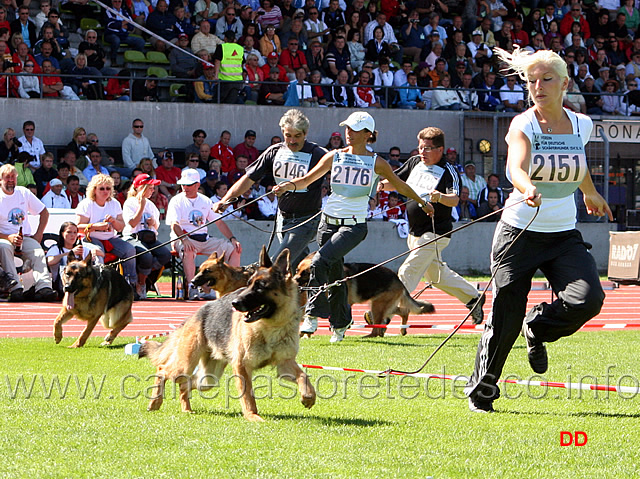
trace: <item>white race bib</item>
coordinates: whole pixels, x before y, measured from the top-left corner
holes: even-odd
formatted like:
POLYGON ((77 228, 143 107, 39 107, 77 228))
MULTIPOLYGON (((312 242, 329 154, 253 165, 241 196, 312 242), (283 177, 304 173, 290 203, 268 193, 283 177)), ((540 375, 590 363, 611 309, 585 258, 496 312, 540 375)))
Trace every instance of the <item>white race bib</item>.
POLYGON ((573 194, 582 182, 587 172, 587 163, 583 144, 579 136, 573 135, 549 135, 534 133, 532 144, 531 162, 529 172, 531 180, 543 197, 552 198, 563 198, 573 194))
POLYGON ((412 170, 406 182, 421 198, 429 199, 430 193, 435 190, 445 172, 445 169, 437 165, 425 165, 421 160, 412 170))
MULTIPOLYGON (((280 148, 277 153, 273 161, 273 174, 275 179, 278 184, 304 176, 309 170, 309 166, 312 156, 310 153, 298 152, 293 152, 287 148, 280 148)), ((296 192, 303 192, 308 191, 305 189, 300 189, 296 192)))

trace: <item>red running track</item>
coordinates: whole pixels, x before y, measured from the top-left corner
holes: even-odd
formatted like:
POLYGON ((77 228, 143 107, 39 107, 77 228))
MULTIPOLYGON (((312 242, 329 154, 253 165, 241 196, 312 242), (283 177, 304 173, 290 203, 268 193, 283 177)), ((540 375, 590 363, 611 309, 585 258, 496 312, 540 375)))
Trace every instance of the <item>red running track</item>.
MULTIPOLYGON (((160 298, 134 303, 133 308, 134 321, 122 332, 124 336, 143 336, 170 331, 200 307, 204 303, 195 301, 177 301, 167 298, 160 298)), ((51 337, 53 321, 60 308, 60 303, 16 303, 0 302, 0 337, 51 337)), ((607 296, 603 309, 599 315, 587 323, 582 329, 590 331, 629 329, 640 329, 640 312, 636 307, 640 302, 640 286, 624 286, 611 290, 611 283, 604 283, 607 296)), ((425 328, 411 328, 407 330, 408 334, 440 334, 450 332, 464 317, 468 311, 459 301, 436 289, 427 289, 419 299, 433 302, 437 312, 430 315, 410 316, 409 324, 429 326, 425 328)), ((535 283, 529 297, 528 308, 542 301, 550 301, 551 291, 543 288, 545 283, 535 283)), ((82 332, 85 323, 74 319, 65 324, 64 331, 65 338, 75 338, 82 332)), ((364 324, 363 315, 368 308, 365 304, 353 305, 353 315, 356 325, 364 324)), ((399 333, 400 318, 395 316, 386 333, 390 335, 399 333)), ((483 326, 472 326, 468 320, 459 333, 479 333, 483 326)), ((369 333, 370 329, 351 328, 346 335, 361 336, 369 333)), ((328 322, 321 320, 318 334, 329 334, 328 322)), ((486 317, 490 310, 492 292, 488 291, 484 309, 486 317)), ((94 330, 93 336, 106 336, 106 330, 99 325, 94 330)), ((168 294, 169 284, 162 283, 162 292, 168 294)))

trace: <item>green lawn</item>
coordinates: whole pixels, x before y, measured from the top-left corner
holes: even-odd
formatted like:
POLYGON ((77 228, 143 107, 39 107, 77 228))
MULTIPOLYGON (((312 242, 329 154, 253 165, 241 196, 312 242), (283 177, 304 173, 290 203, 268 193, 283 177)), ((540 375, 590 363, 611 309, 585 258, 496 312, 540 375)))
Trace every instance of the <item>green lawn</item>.
MULTIPOLYGON (((115 348, 99 348, 100 338, 92 338, 83 350, 67 350, 71 337, 58 346, 49 339, 0 339, 0 477, 123 477, 166 478, 189 477, 304 477, 521 478, 611 478, 638 477, 640 425, 639 399, 620 398, 616 393, 595 393, 510 385, 502 391, 512 398, 502 398, 494 404, 499 413, 487 415, 469 413, 460 389, 449 382, 420 380, 394 377, 389 381, 354 373, 309 370, 321 396, 312 410, 305 410, 291 395, 291 388, 278 386, 273 371, 265 369, 256 380, 258 396, 272 395, 256 401, 266 423, 247 423, 242 417, 233 386, 225 393, 227 373, 215 398, 204 399, 196 391, 192 403, 195 415, 180 414, 178 400, 169 397, 159 412, 147 413, 144 395, 153 369, 148 361, 124 355, 127 338, 118 338, 115 348), (585 431, 589 442, 583 447, 560 447, 561 431, 585 431), (56 388, 47 393, 55 376, 63 386, 70 380, 64 399, 56 388), (100 390, 99 399, 94 388, 81 393, 91 378, 100 390), (24 379, 26 388, 15 389, 18 379, 24 379), (31 397, 26 397, 33 382, 31 397)), ((545 379, 562 382, 595 382, 615 384, 624 376, 621 385, 632 386, 637 382, 639 331, 580 333, 549 346, 550 368, 545 379), (605 381, 608 365, 611 377, 605 381)), ((420 364, 444 336, 411 336, 368 340, 350 337, 338 345, 330 345, 326 336, 303 341, 298 359, 300 363, 371 369, 412 369, 420 364)), ((454 337, 426 369, 429 373, 470 374, 479 335, 462 335, 454 337)), ((523 342, 519 338, 504 371, 522 378, 531 377, 523 342)))

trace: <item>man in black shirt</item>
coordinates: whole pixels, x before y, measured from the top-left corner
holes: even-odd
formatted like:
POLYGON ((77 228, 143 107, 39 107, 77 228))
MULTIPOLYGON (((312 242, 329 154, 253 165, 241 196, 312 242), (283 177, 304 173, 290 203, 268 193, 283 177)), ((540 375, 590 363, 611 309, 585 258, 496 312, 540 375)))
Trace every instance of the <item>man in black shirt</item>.
MULTIPOLYGON (((428 127, 418 133, 418 148, 419 154, 410 158, 395 172, 397 176, 411 186, 416 193, 432 203, 434 208, 434 216, 429 216, 414 202, 407 203, 406 211, 409 222, 409 234, 407 241, 409 249, 414 249, 439 237, 437 241, 411 252, 399 269, 398 275, 408 291, 413 291, 423 277, 434 286, 462 301, 471 310, 478 303, 472 313, 473 324, 481 324, 483 317, 482 306, 484 302, 484 295, 480 299, 477 289, 467 281, 449 268, 442 260, 440 255, 450 242, 449 234, 452 229, 452 221, 451 210, 458 205, 461 180, 456 168, 443 157, 445 141, 444 133, 440 128, 428 127)), ((392 189, 386 179, 378 189, 392 189)))
MULTIPOLYGON (((289 110, 284 114, 279 123, 284 137, 284 142, 269 146, 246 170, 246 174, 237 181, 214 207, 214 211, 223 212, 228 201, 234 197, 238 197, 266 175, 272 174, 278 184, 304 175, 314 167, 327 151, 319 145, 306 140, 309 128, 309 119, 299 110, 289 110)), ((289 192, 279 198, 278 203, 277 228, 280 246, 272 255, 273 259, 285 248, 290 249, 291 268, 294 272, 299 262, 309 254, 308 244, 315 237, 320 219, 319 214, 315 219, 305 222, 318 213, 321 207, 321 187, 323 181, 322 177, 303 191, 289 192), (285 230, 291 230, 285 233, 280 233, 285 230)))

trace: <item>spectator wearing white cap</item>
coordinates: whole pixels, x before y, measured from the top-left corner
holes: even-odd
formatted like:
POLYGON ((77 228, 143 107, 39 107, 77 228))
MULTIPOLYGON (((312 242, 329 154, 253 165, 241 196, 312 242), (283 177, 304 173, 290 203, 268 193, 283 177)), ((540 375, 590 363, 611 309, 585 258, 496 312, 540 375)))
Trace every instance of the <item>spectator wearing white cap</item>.
MULTIPOLYGON (((204 254, 209 255, 215 252, 220 256, 224 255, 225 262, 232 266, 240 266, 240 260, 242 249, 241 245, 235 237, 226 223, 218 218, 221 216, 213 211, 213 201, 197 191, 200 186, 200 175, 194 168, 183 171, 177 183, 183 190, 171 199, 168 206, 166 223, 171 229, 170 237, 174 240, 185 233, 189 234, 173 244, 174 248, 182 258, 186 281, 189 285, 195 274, 195 259, 197 254, 204 254), (214 220, 223 238, 214 238, 209 235, 207 229, 200 227, 214 220)), ((191 285, 188 295, 189 299, 197 299, 200 295, 197 289, 191 285)))
POLYGON ((63 192, 63 182, 59 179, 55 178, 49 181, 50 190, 42 197, 42 201, 46 208, 58 208, 71 209, 71 205, 67 197, 63 192))

